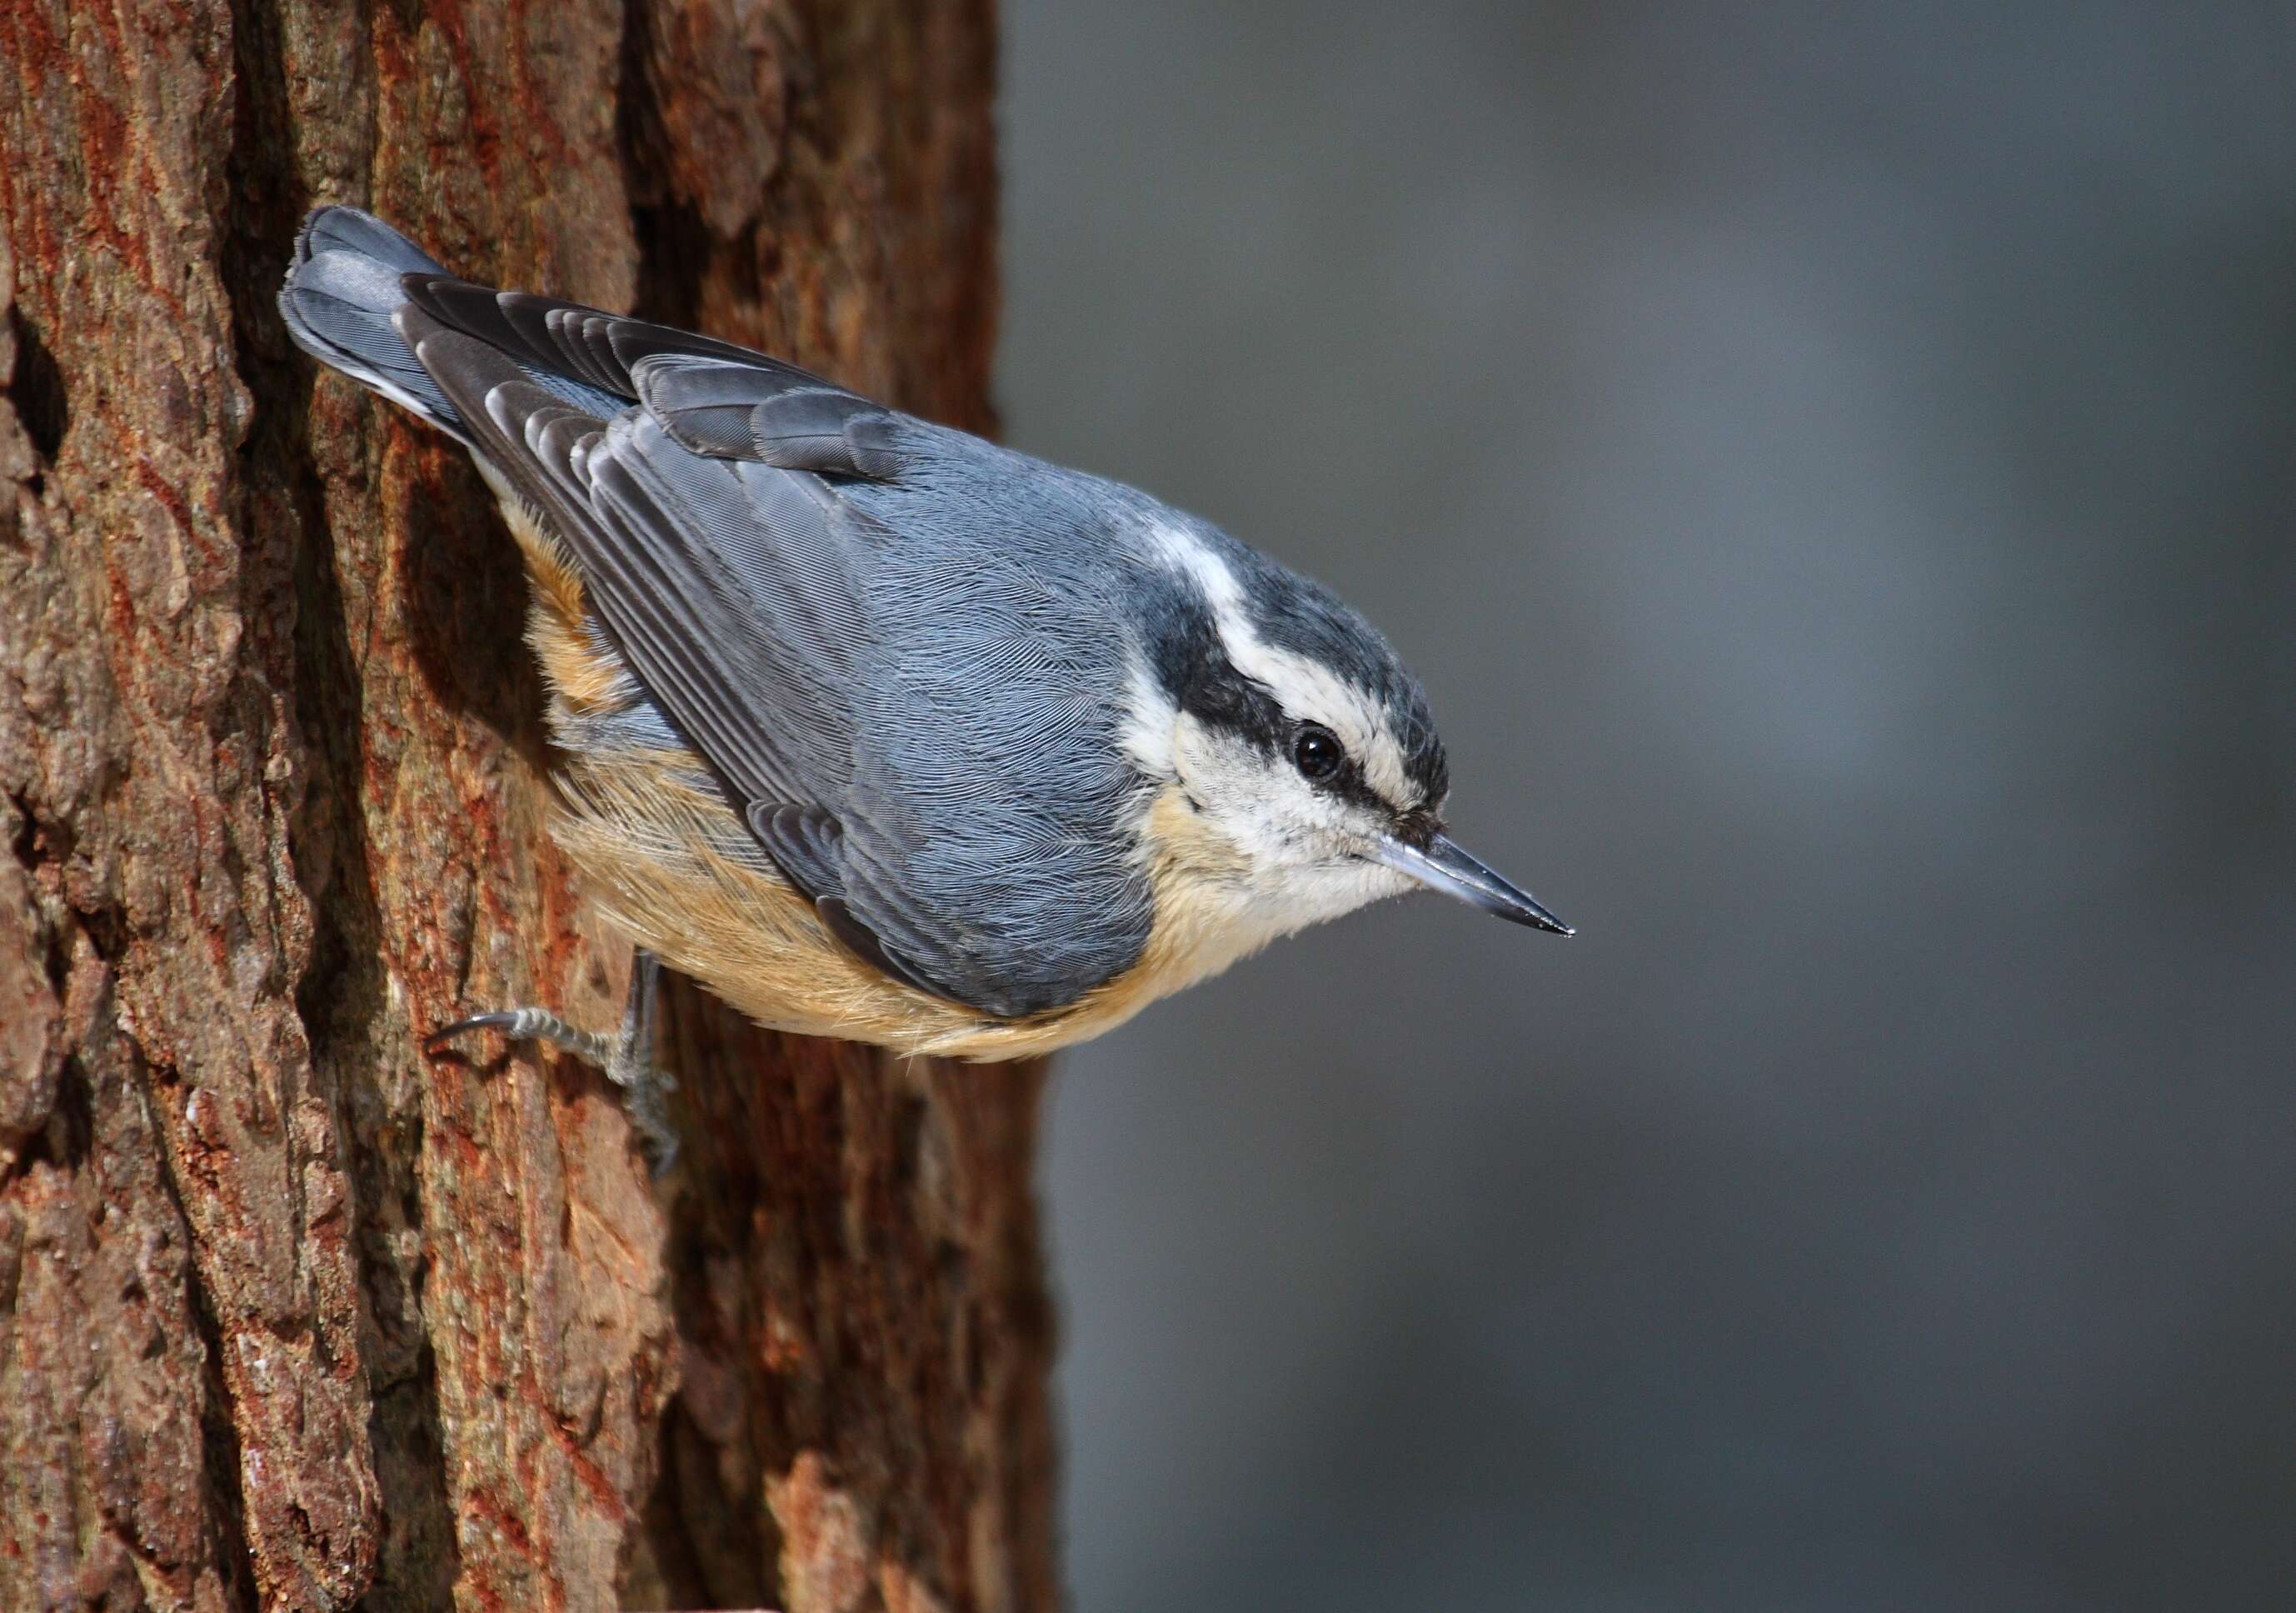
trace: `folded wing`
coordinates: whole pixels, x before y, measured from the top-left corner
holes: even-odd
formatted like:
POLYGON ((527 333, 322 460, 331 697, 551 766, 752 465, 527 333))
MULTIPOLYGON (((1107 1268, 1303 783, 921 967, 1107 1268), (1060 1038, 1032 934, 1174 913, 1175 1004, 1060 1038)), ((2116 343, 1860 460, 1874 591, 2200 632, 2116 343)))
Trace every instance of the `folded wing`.
POLYGON ((1144 878, 1104 831, 1123 785, 1094 725, 1114 723, 1072 643, 1074 610, 1028 566, 994 556, 954 565, 911 530, 931 506, 905 485, 936 431, 792 366, 709 339, 554 301, 412 271, 396 327, 485 462, 557 532, 582 570, 593 607, 644 687, 712 768, 759 843, 848 947, 900 981, 999 1016, 1059 1007, 1129 966, 1145 943, 1151 903, 1144 878))

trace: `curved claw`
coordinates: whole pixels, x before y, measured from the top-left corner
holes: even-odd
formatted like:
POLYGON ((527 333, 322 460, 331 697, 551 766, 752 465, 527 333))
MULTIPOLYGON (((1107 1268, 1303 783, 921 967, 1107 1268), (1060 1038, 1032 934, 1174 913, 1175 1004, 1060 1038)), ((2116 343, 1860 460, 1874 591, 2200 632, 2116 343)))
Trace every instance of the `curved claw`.
POLYGON ((538 1040, 555 1045, 589 1062, 604 1068, 619 1055, 614 1039, 571 1027, 552 1011, 536 1006, 484 1012, 461 1019, 430 1034, 422 1040, 426 1052, 436 1052, 443 1041, 472 1030, 495 1029, 512 1041, 538 1040))
POLYGON ((498 1011, 480 1013, 453 1022, 427 1034, 422 1039, 426 1052, 436 1052, 444 1043, 472 1031, 491 1029, 502 1031, 514 1037, 518 1036, 517 1027, 522 1011, 498 1011))

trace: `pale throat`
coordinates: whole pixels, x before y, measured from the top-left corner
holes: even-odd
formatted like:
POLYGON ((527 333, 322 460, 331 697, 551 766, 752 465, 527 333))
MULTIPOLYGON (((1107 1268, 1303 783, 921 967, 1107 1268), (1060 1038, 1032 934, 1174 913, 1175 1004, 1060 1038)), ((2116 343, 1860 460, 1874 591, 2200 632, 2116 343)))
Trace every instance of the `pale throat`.
POLYGON ((1160 914, 1178 914, 1205 939, 1250 951, 1283 935, 1338 917, 1411 887, 1407 878, 1358 855, 1367 827, 1346 823, 1341 808, 1318 798, 1306 784, 1238 741, 1165 704, 1136 713, 1135 733, 1156 738, 1152 750, 1134 756, 1160 784, 1146 801, 1135 830, 1143 860, 1157 891, 1160 914))
POLYGON ((1254 857, 1224 822, 1193 801, 1179 783, 1170 782, 1152 798, 1141 823, 1139 845, 1155 897, 1154 969, 1181 982, 1206 978, 1275 940, 1411 888, 1408 879, 1378 864, 1347 858, 1270 866, 1254 857))

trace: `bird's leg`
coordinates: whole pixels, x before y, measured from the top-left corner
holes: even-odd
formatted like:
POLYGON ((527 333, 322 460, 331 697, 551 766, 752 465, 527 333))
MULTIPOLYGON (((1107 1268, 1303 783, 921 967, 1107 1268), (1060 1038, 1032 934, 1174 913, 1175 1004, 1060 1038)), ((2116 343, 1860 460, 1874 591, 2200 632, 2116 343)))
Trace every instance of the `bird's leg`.
POLYGON ((674 1078, 651 1060, 660 969, 657 958, 641 947, 635 954, 624 1017, 618 1036, 578 1030, 546 1009, 526 1007, 480 1013, 447 1025, 425 1037, 425 1048, 434 1052, 444 1042, 473 1030, 493 1029, 512 1041, 542 1041, 600 1069, 625 1094, 626 1106, 657 1176, 668 1172, 677 1150, 677 1136, 667 1116, 665 1094, 676 1085, 674 1078))

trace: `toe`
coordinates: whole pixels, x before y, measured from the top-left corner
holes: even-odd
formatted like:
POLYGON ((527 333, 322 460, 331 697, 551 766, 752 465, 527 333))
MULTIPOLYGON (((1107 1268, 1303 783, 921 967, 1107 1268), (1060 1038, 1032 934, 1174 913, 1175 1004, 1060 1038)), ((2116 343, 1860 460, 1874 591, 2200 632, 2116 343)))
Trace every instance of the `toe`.
POLYGON ((481 1013, 459 1019, 430 1033, 422 1039, 425 1050, 436 1052, 445 1042, 473 1031, 483 1030, 513 1031, 521 1018, 520 1011, 498 1011, 481 1013))

